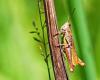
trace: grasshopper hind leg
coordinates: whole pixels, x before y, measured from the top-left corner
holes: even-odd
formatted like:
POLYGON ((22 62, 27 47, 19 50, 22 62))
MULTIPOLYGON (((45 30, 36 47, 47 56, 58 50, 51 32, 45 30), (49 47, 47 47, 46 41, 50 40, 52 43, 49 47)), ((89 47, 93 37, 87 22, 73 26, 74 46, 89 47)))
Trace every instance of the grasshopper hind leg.
POLYGON ((71 62, 70 64, 70 71, 73 72, 74 70, 74 66, 71 62))
POLYGON ((70 71, 73 72, 74 71, 74 67, 75 67, 72 61, 72 55, 70 51, 70 48, 65 48, 65 51, 66 55, 69 65, 70 71))
POLYGON ((85 64, 79 57, 78 59, 78 64, 82 66, 86 65, 85 64))

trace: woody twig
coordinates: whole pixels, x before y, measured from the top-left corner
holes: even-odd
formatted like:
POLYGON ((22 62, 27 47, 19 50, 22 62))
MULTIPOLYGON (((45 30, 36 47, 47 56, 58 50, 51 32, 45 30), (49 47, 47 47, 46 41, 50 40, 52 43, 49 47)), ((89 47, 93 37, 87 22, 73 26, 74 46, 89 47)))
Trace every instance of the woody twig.
POLYGON ((46 19, 47 30, 48 32, 49 43, 51 55, 53 67, 55 78, 55 80, 68 80, 68 78, 65 67, 63 59, 62 53, 60 49, 60 47, 56 47, 56 45, 59 45, 59 40, 58 36, 53 37, 55 36, 54 35, 58 33, 57 27, 57 23, 55 11, 54 4, 54 0, 44 0, 45 15, 46 19))

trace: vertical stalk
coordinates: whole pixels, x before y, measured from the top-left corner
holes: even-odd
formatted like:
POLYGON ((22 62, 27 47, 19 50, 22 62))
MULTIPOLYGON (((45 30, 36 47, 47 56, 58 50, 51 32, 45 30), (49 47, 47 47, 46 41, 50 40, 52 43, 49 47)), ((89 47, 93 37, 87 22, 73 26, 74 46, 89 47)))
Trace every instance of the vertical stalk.
POLYGON ((48 60, 48 56, 46 44, 44 43, 46 43, 45 40, 44 33, 45 35, 44 30, 44 26, 46 25, 42 24, 42 19, 40 7, 39 2, 40 4, 40 0, 38 0, 38 4, 39 14, 40 21, 42 32, 43 43, 45 56, 45 60, 47 67, 49 78, 49 80, 51 80, 50 71, 48 60))
POLYGON ((47 27, 49 42, 51 56, 53 67, 55 78, 55 80, 68 80, 68 76, 67 76, 65 67, 62 54, 60 48, 61 47, 57 47, 55 46, 59 45, 59 40, 58 36, 53 37, 55 36, 54 35, 58 33, 57 27, 57 23, 55 11, 54 4, 54 0, 44 0, 44 4, 45 14, 47 27))
POLYGON ((85 61, 86 65, 84 68, 85 73, 84 71, 85 75, 86 73, 85 78, 86 79, 82 78, 82 80, 96 80, 96 71, 94 59, 93 53, 94 55, 93 51, 93 47, 91 41, 89 32, 88 27, 87 20, 86 19, 86 15, 82 1, 83 0, 67 0, 68 2, 68 7, 71 9, 69 11, 73 9, 74 8, 76 8, 77 12, 77 14, 74 14, 76 15, 72 17, 72 22, 74 26, 73 28, 75 33, 75 35, 77 38, 75 39, 79 42, 76 42, 80 45, 78 45, 78 49, 80 49, 80 52, 83 57, 84 61, 85 61))

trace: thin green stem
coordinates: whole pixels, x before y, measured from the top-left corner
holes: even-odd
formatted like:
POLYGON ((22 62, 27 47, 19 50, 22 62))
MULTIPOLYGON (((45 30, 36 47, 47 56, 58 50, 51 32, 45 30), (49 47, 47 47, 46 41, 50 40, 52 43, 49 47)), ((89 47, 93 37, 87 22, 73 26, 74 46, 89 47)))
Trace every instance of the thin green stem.
POLYGON ((49 80, 51 80, 50 71, 48 59, 47 55, 48 57, 47 49, 45 41, 45 35, 44 37, 45 32, 44 31, 44 26, 46 25, 42 24, 42 18, 40 9, 40 5, 39 4, 40 0, 38 0, 38 4, 39 14, 41 27, 42 31, 43 43, 45 56, 45 61, 47 66, 49 78, 49 80))

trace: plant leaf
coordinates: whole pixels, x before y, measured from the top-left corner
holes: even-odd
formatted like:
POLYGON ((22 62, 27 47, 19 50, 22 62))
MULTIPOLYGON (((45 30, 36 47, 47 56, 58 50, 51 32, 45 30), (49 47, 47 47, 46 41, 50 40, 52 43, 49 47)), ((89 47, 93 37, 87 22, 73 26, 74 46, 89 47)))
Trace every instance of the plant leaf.
POLYGON ((36 31, 32 31, 29 33, 38 33, 36 31))
POLYGON ((38 36, 40 33, 36 31, 32 31, 29 33, 34 34, 35 32, 38 36))
POLYGON ((42 43, 42 41, 35 37, 33 37, 34 40, 38 42, 42 43))
POLYGON ((34 20, 33 22, 33 26, 36 27, 36 24, 34 20))

